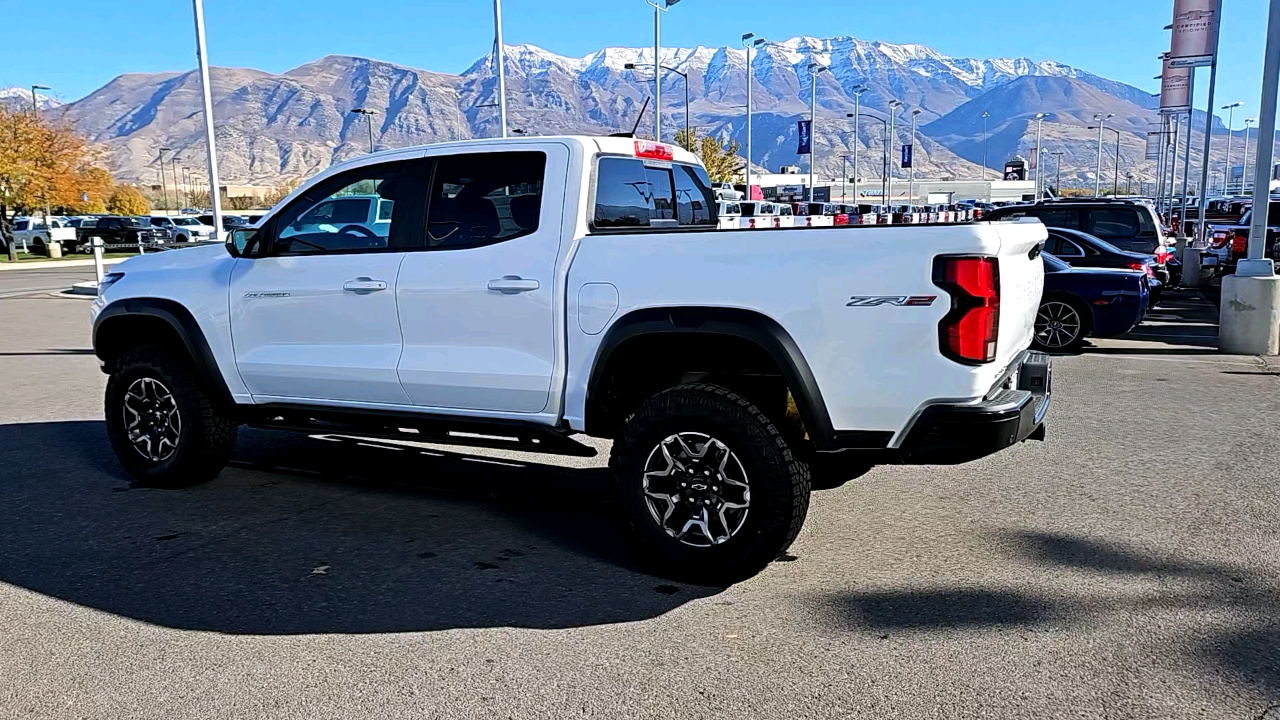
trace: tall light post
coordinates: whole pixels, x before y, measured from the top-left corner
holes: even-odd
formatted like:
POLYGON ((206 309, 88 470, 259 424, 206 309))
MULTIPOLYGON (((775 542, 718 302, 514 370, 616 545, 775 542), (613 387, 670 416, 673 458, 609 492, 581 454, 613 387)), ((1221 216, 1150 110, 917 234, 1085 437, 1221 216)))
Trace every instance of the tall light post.
POLYGON ((215 232, 220 234, 223 230, 222 221, 222 211, 220 195, 220 183, 217 164, 214 128, 213 108, 203 12, 202 0, 193 0, 193 7, 199 65, 202 89, 202 96, 208 157, 208 172, 212 215, 215 232))
POLYGON ((372 122, 373 116, 377 114, 376 111, 362 107, 362 108, 351 109, 350 113, 364 116, 366 122, 368 133, 369 153, 374 153, 374 144, 372 122))
POLYGON ((815 178, 815 170, 817 155, 816 128, 816 96, 817 76, 828 68, 812 61, 808 66, 808 71, 810 75, 811 85, 810 141, 810 166, 808 196, 810 202, 814 202, 815 178))
POLYGON ((32 107, 33 113, 38 122, 39 119, 39 111, 37 90, 51 90, 50 86, 40 85, 31 85, 32 103, 32 107))
POLYGON ((892 152, 896 152, 897 146, 895 124, 897 110, 903 106, 903 102, 896 100, 891 100, 888 105, 890 110, 889 115, 888 137, 885 145, 893 147, 891 152, 888 146, 885 151, 888 155, 886 202, 891 202, 892 196, 893 173, 892 152))
MULTIPOLYGON (((1104 130, 1115 133, 1116 137, 1116 167, 1113 188, 1113 196, 1118 196, 1118 183, 1120 175, 1120 157, 1121 133, 1118 129, 1101 127, 1097 128, 1091 126, 1087 129, 1099 129, 1101 138, 1101 131, 1104 130)), ((1095 197, 1098 195, 1095 192, 1095 197)))
POLYGON ((766 43, 765 38, 756 38, 754 33, 749 32, 742 35, 741 40, 746 53, 747 87, 746 126, 746 137, 745 191, 744 196, 747 200, 751 200, 752 131, 752 97, 753 71, 751 53, 752 49, 760 46, 766 43))
MULTIPOLYGON (((1258 122, 1258 118, 1248 118, 1244 120, 1245 126, 1245 140, 1244 153, 1242 163, 1242 175, 1240 187, 1240 194, 1244 195, 1246 191, 1248 172, 1250 161, 1249 155, 1250 149, 1250 126, 1258 122)), ((1257 174, 1255 169, 1255 183, 1257 174)))
MULTIPOLYGON (((158 153, 158 157, 160 173, 160 178, 162 182, 162 201, 167 210, 168 204, 167 187, 166 183, 165 168, 165 161, 163 156, 166 151, 171 151, 171 148, 165 147, 161 147, 158 153)), ((176 187, 175 194, 176 196, 176 187)))
MULTIPOLYGON (((889 149, 889 121, 872 115, 865 115, 860 119, 874 121, 880 123, 881 127, 882 148, 881 191, 882 204, 887 204, 887 186, 889 170, 889 159, 888 155, 889 149)), ((855 166, 855 178, 858 171, 855 166)))
POLYGON ((987 181, 988 155, 989 144, 988 121, 990 115, 989 111, 984 110, 981 116, 983 123, 983 172, 982 179, 987 181))
POLYGON ((498 88, 498 101, 501 129, 501 137, 508 138, 506 97, 505 84, 505 51, 502 28, 501 0, 494 0, 495 46, 495 59, 498 88))
POLYGON ((860 144, 859 125, 861 112, 860 107, 860 101, 861 95, 868 89, 860 85, 851 89, 855 99, 855 110, 853 114, 854 126, 853 167, 853 192, 856 203, 858 196, 859 149, 860 144))
MULTIPOLYGON (((654 9, 654 66, 661 66, 660 22, 661 13, 667 11, 681 0, 661 0, 657 2, 646 0, 654 9)), ((661 129, 661 114, 662 110, 661 99, 661 80, 660 73, 655 72, 655 91, 654 95, 655 107, 654 120, 655 141, 662 142, 661 129)))
POLYGON ((912 128, 909 143, 911 150, 910 158, 911 162, 909 172, 908 212, 914 212, 914 173, 916 162, 916 158, 914 150, 914 144, 916 137, 917 118, 922 111, 919 109, 914 109, 911 114, 912 116, 912 128))
POLYGON ((1056 151, 1049 154, 1055 155, 1056 183, 1056 193, 1060 198, 1062 189, 1061 180, 1061 157, 1066 153, 1063 151, 1056 151))
MULTIPOLYGON (((691 133, 689 99, 689 78, 687 73, 672 67, 662 65, 661 69, 678 74, 683 78, 684 82, 685 110, 685 129, 686 135, 685 150, 693 151, 692 145, 693 139, 691 133)), ((626 63, 623 68, 629 70, 634 70, 640 67, 654 67, 646 63, 626 63)), ((659 74, 655 69, 655 77, 659 74)))
POLYGON ((1037 113, 1035 117, 1037 124, 1036 147, 1036 165, 1035 169, 1036 175, 1035 195, 1038 202, 1041 198, 1042 178, 1043 174, 1042 167, 1043 160, 1041 147, 1042 135, 1042 123, 1047 114, 1045 113, 1037 113))
POLYGON ((1228 134, 1228 140, 1226 156, 1224 161, 1223 180, 1223 191, 1225 195, 1229 186, 1230 170, 1230 163, 1233 146, 1234 134, 1233 126, 1234 112, 1235 109, 1244 106, 1243 102, 1239 101, 1228 105, 1222 106, 1222 110, 1227 110, 1229 114, 1227 126, 1228 134))
MULTIPOLYGON (((1097 160, 1095 178, 1095 184, 1094 197, 1100 197, 1100 187, 1103 147, 1102 149, 1103 135, 1106 120, 1110 119, 1115 114, 1107 114, 1105 117, 1100 114, 1095 114, 1093 119, 1099 123, 1096 128, 1098 131, 1097 160)), ((1096 129, 1092 127, 1088 129, 1096 129)))

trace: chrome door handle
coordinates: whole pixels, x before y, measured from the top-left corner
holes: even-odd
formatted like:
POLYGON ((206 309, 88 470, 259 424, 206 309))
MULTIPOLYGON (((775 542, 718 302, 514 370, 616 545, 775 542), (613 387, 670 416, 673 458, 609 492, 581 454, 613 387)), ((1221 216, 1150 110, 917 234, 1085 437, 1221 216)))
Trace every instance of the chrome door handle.
POLYGON ((353 292, 357 294, 367 294, 388 289, 388 283, 385 281, 376 280, 366 277, 359 277, 343 284, 344 291, 353 292))
POLYGON ((539 281, 530 279, 524 279, 518 276, 513 276, 509 275, 502 278, 489 281, 487 286, 490 291, 494 291, 509 295, 538 290, 541 287, 539 281))

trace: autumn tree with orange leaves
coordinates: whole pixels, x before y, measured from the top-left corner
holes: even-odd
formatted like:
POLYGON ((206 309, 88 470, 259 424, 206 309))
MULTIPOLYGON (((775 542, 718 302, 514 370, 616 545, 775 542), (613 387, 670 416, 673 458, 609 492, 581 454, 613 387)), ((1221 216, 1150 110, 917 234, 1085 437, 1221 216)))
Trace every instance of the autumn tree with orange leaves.
POLYGON ((77 213, 100 211, 116 187, 109 172, 93 165, 96 155, 85 140, 65 125, 43 122, 30 112, 0 108, 0 244, 13 257, 11 215, 31 214, 55 208, 77 213))

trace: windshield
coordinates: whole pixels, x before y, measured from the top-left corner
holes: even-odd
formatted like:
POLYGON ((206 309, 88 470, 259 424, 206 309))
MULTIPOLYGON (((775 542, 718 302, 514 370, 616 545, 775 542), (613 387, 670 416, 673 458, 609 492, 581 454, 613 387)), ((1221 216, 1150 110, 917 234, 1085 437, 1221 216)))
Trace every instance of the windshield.
POLYGON ((196 218, 173 218, 172 221, 175 225, 184 226, 192 226, 201 224, 196 218))

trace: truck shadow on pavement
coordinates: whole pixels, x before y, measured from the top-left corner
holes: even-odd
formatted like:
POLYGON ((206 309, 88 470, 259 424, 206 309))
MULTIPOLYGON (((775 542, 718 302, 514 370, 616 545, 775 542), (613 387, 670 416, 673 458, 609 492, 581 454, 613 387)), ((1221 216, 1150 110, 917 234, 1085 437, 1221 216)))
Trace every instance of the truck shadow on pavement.
POLYGON ((562 628, 644 620, 719 590, 671 584, 635 570, 606 469, 565 467, 347 439, 321 440, 283 433, 243 429, 232 465, 214 482, 181 491, 133 487, 108 446, 103 422, 5 424, 0 468, 0 581, 87 607, 162 626, 236 634, 369 633, 491 627, 562 628))
MULTIPOLYGON (((1267 702, 1280 703, 1280 592, 1273 578, 1265 578, 1231 565, 1190 561, 1172 556, 1160 556, 1116 543, 1058 533, 1011 531, 994 537, 994 544, 1014 561, 1028 564, 1027 578, 1034 581, 1036 591, 978 586, 913 588, 847 593, 825 598, 819 611, 838 627, 852 631, 895 632, 1011 631, 1035 627, 1061 627, 1106 621, 1110 615, 1134 617, 1164 612, 1170 619, 1201 612, 1209 621, 1193 634, 1175 639, 1170 645, 1182 653, 1187 664, 1232 683, 1253 689, 1267 702), (1079 574, 1090 578, 1088 594, 1053 588, 1058 582, 1079 574)), ((1168 648, 1152 648, 1151 654, 1166 653, 1168 648)))

